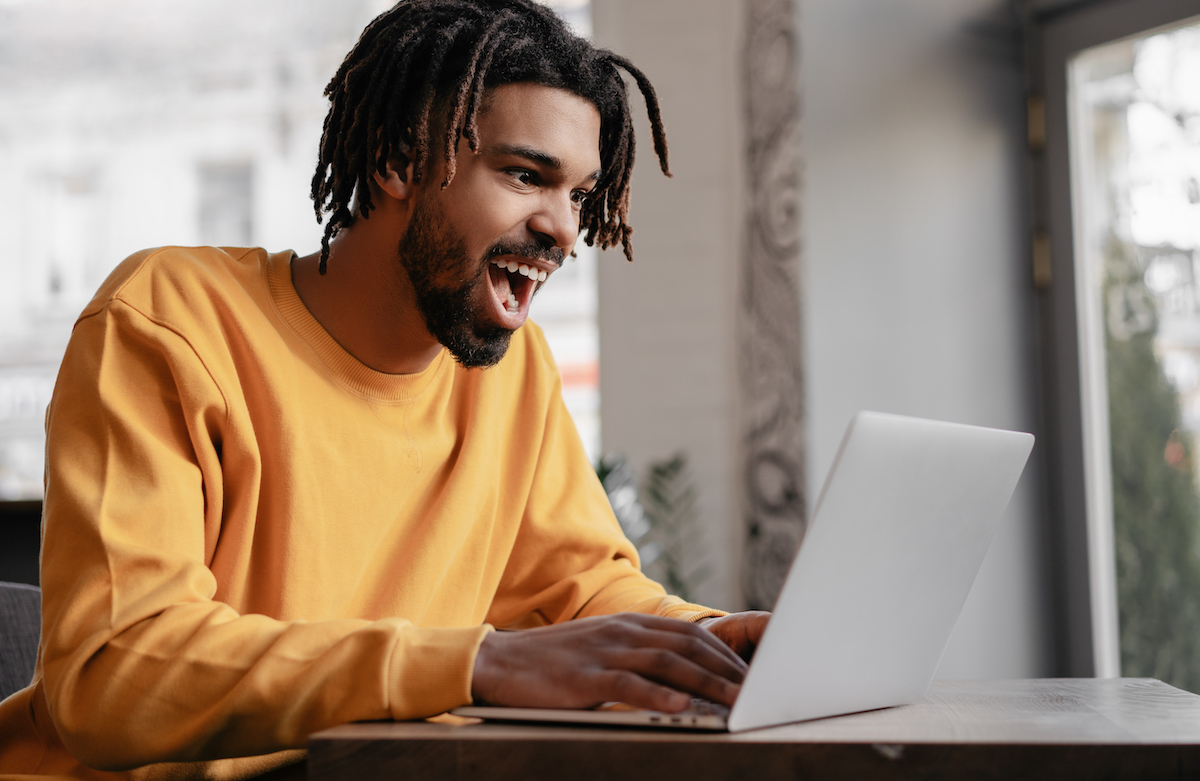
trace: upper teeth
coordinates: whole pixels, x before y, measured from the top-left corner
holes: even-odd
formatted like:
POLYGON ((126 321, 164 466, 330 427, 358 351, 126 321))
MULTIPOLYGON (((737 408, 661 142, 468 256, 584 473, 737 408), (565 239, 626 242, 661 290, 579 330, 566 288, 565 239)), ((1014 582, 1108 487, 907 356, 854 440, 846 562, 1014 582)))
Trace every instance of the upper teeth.
POLYGON ((541 271, 533 267, 513 261, 497 260, 492 260, 493 264, 508 271, 514 271, 537 281, 545 281, 549 275, 546 271, 541 271))

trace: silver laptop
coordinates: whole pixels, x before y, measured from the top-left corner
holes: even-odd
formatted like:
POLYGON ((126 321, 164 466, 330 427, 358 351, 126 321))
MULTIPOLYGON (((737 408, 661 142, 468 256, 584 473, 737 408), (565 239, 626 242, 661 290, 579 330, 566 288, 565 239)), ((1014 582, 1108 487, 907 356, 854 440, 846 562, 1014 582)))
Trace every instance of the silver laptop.
POLYGON ((910 703, 922 698, 932 680, 956 622, 1031 451, 1034 438, 1029 434, 862 411, 851 421, 812 514, 809 529, 796 556, 733 709, 698 703, 699 708, 674 715, 613 704, 590 710, 462 706, 452 714, 500 720, 636 725, 736 731, 910 703))

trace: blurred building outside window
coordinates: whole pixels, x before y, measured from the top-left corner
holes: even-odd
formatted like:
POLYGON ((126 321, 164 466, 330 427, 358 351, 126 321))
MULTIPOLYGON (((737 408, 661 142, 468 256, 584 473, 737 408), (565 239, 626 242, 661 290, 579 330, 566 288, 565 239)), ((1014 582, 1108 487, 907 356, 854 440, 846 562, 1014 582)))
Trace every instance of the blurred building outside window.
POLYGON ((200 244, 208 245, 245 246, 253 243, 254 206, 253 201, 253 163, 228 163, 206 164, 198 166, 198 211, 200 244))
POLYGON ((1200 19, 1178 27, 1086 50, 1070 66, 1071 160, 1076 226, 1076 261, 1089 459, 1089 502, 1100 526, 1110 526, 1115 557, 1122 676, 1159 678, 1180 687, 1200 692, 1200 405, 1200 19))
MULTIPOLYGON (((209 244, 310 252, 319 246, 321 232, 308 197, 326 105, 322 90, 365 25, 392 3, 379 0, 93 0, 0 0, 0 232, 7 240, 0 261, 0 501, 41 498, 45 411, 73 322, 108 273, 130 253, 152 246, 209 244)), ((564 397, 593 461, 599 450, 598 330, 596 323, 596 253, 580 243, 577 259, 568 261, 538 296, 531 312, 544 331, 564 377, 564 397)), ((592 33, 589 0, 564 0, 551 4, 583 35, 592 33)))

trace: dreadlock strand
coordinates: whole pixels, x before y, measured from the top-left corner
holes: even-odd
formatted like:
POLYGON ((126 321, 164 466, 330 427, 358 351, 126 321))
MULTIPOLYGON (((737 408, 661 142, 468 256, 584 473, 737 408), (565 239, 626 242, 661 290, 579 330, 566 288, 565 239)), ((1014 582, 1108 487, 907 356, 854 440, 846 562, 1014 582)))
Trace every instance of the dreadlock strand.
MULTIPOLYGON (((346 143, 338 143, 339 139, 353 137, 350 133, 356 111, 347 110, 345 94, 339 93, 334 104, 337 110, 336 125, 331 127, 332 154, 328 162, 333 172, 345 172, 352 171, 353 157, 357 147, 346 143)), ((349 195, 348 188, 353 186, 346 181, 345 175, 336 175, 330 183, 331 197, 330 206, 337 210, 349 195)))
POLYGON ((626 113, 618 130, 618 145, 614 161, 613 179, 607 194, 606 213, 603 217, 601 232, 602 247, 608 248, 621 243, 626 253, 626 257, 631 259, 631 252, 625 243, 626 235, 623 231, 628 211, 630 185, 635 157, 636 144, 631 119, 626 113))
POLYGON ((318 166, 312 179, 311 190, 317 222, 321 222, 325 204, 329 194, 329 188, 325 185, 330 177, 329 168, 329 160, 332 154, 335 143, 333 136, 330 132, 331 121, 333 117, 333 110, 324 119, 321 141, 319 149, 318 166))
POLYGON ((373 168, 382 175, 386 173, 386 164, 390 158, 393 145, 401 140, 394 131, 395 119, 399 114, 399 103, 402 97, 401 90, 397 89, 397 81, 401 80, 418 48, 412 43, 418 34, 418 30, 408 30, 396 43, 388 46, 399 56, 390 57, 385 68, 376 68, 376 73, 367 90, 375 92, 376 97, 371 101, 370 110, 365 119, 364 132, 364 143, 373 149, 373 168))
POLYGON ((467 114, 464 125, 464 134, 472 151, 477 153, 479 144, 477 120, 479 112, 483 104, 486 85, 486 77, 496 52, 507 38, 502 29, 494 35, 492 40, 482 54, 480 62, 477 66, 467 114))
POLYGON ((442 189, 448 186, 456 172, 458 137, 465 136, 472 152, 477 152, 477 133, 472 125, 468 133, 467 119, 468 109, 472 102, 478 77, 480 63, 485 51, 494 54, 494 48, 490 45, 500 29, 513 15, 506 11, 500 14, 488 25, 471 51, 465 71, 459 83, 451 117, 446 130, 445 151, 446 176, 442 184, 442 189))
POLYGON ((475 119, 483 99, 485 79, 496 51, 504 39, 503 29, 507 25, 519 19, 515 13, 506 9, 499 14, 484 32, 476 49, 473 53, 463 85, 468 89, 468 96, 465 105, 467 109, 465 116, 459 119, 464 125, 464 136, 473 152, 478 152, 478 135, 475 119))
POLYGON ((630 74, 633 78, 643 96, 646 106, 651 127, 654 148, 664 175, 671 177, 668 161, 668 148, 659 105, 656 93, 652 85, 644 73, 625 58, 608 51, 607 58, 630 74))
POLYGON ((414 183, 421 183, 428 159, 430 130, 429 123, 431 110, 437 95, 437 82, 448 54, 453 45, 455 36, 468 24, 468 20, 459 20, 439 33, 430 55, 428 69, 425 79, 423 93, 417 117, 415 160, 413 177, 414 183))
MULTIPOLYGON (((369 65, 369 77, 364 74, 361 93, 374 96, 370 101, 361 101, 357 107, 351 124, 345 132, 348 137, 362 139, 348 170, 359 172, 353 186, 345 195, 346 204, 357 193, 357 211, 366 220, 375 207, 370 186, 371 172, 376 171, 382 175, 386 174, 386 163, 391 153, 392 137, 381 133, 381 124, 385 118, 394 114, 401 96, 395 88, 396 72, 406 70, 417 48, 412 44, 419 34, 419 30, 407 30, 394 42, 381 38, 362 65, 369 65), (378 67, 378 58, 387 56, 390 52, 400 56, 388 57, 386 67, 378 67)), ((354 218, 347 206, 348 219, 346 225, 354 218)))
POLYGON ((326 88, 326 93, 331 96, 333 105, 326 119, 320 150, 319 167, 314 180, 313 195, 319 222, 322 211, 327 209, 332 212, 323 232, 319 270, 322 275, 326 273, 331 241, 341 227, 348 223, 351 217, 346 204, 352 194, 352 187, 347 193, 347 184, 339 172, 352 169, 346 144, 338 143, 339 137, 345 137, 347 118, 345 94, 350 84, 350 72, 354 69, 343 67, 326 88))
POLYGON ((382 143, 376 160, 377 170, 386 171, 386 165, 394 150, 399 150, 409 159, 413 153, 413 136, 410 129, 404 123, 405 116, 404 101, 409 99, 411 88, 407 83, 410 66, 421 46, 411 43, 409 39, 417 37, 418 30, 409 30, 393 48, 395 57, 390 57, 388 79, 382 83, 385 94, 393 97, 385 103, 387 110, 382 112, 381 118, 372 117, 372 124, 382 143))
MULTIPOLYGON (((471 102, 468 112, 467 122, 464 132, 473 151, 478 151, 478 115, 484 103, 484 98, 487 88, 487 78, 495 52, 505 43, 510 42, 510 38, 502 32, 496 36, 495 45, 491 46, 486 55, 486 60, 478 71, 471 102)), ((512 42, 506 51, 506 56, 512 56, 533 44, 527 40, 517 40, 512 42)))

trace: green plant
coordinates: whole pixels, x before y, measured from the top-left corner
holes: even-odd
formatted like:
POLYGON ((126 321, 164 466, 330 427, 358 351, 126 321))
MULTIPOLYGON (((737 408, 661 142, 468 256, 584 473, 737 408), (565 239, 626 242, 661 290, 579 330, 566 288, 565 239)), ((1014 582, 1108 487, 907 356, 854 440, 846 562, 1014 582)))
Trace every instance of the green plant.
POLYGON ((1200 507, 1195 474, 1196 450, 1192 435, 1182 426, 1178 397, 1164 373, 1153 346, 1158 324, 1153 300, 1146 290, 1133 248, 1113 237, 1108 248, 1105 289, 1107 370, 1112 469, 1114 542, 1116 556, 1122 675, 1137 677, 1155 677, 1182 688, 1200 693, 1200 533, 1200 507))
POLYGON ((638 548, 643 570, 650 577, 661 583, 669 592, 689 601, 693 600, 698 589, 711 574, 711 567, 705 556, 705 541, 696 510, 697 493, 685 456, 680 452, 670 459, 649 463, 639 492, 634 473, 622 456, 611 454, 602 457, 596 469, 622 528, 638 548))
POLYGON ((642 489, 642 503, 649 521, 651 542, 659 545, 658 555, 650 566, 650 575, 657 576, 669 592, 693 602, 698 588, 711 575, 711 568, 704 556, 705 548, 704 533, 697 523, 698 517, 695 509, 697 492, 690 475, 686 458, 681 452, 670 459, 651 463, 648 467, 642 489))

